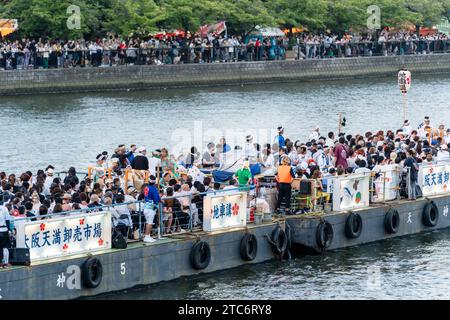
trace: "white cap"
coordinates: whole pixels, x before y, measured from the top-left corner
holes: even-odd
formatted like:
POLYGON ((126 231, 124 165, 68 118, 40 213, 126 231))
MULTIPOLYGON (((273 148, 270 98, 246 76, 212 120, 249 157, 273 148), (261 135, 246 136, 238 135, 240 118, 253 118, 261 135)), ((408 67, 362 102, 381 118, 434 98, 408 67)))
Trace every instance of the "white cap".
POLYGON ((146 152, 146 148, 145 147, 141 147, 137 149, 137 152, 140 153, 146 152))

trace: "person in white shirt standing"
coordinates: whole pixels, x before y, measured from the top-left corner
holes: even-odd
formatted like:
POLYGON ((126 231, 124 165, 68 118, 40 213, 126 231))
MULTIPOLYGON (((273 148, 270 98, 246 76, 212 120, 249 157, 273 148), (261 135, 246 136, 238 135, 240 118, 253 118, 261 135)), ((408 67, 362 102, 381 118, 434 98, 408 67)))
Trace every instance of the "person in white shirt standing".
POLYGON ((44 187, 43 194, 46 196, 50 195, 50 188, 52 184, 54 179, 53 174, 54 176, 54 172, 53 168, 48 168, 46 172, 47 177, 46 178, 44 183, 44 187))
POLYGON ((450 129, 447 129, 446 131, 446 135, 444 136, 444 140, 446 144, 450 144, 450 129))
MULTIPOLYGON (((0 267, 7 267, 11 266, 9 263, 9 249, 11 245, 10 240, 11 221, 11 217, 8 210, 4 205, 0 205, 0 267)), ((3 203, 3 195, 0 195, 0 203, 3 203)))
MULTIPOLYGON (((152 157, 149 158, 149 170, 151 175, 157 176, 157 170, 160 166, 161 168, 161 161, 160 157, 161 153, 161 149, 160 151, 159 149, 152 152, 152 157)), ((162 173, 163 172, 159 173, 162 174, 162 173)))
POLYGON ((311 141, 314 140, 317 142, 318 141, 320 137, 320 132, 319 134, 320 129, 317 125, 314 130, 311 134, 309 138, 310 138, 311 141))
POLYGON ((405 120, 403 125, 402 128, 401 127, 403 133, 407 136, 409 136, 411 134, 412 130, 411 125, 410 127, 410 122, 407 120, 405 120))

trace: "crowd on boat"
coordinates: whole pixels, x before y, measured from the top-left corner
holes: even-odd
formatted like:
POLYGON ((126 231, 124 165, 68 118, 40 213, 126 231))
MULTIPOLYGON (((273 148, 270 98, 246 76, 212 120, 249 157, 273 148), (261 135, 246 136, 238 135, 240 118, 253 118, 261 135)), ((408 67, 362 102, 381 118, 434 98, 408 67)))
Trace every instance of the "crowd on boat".
POLYGON ((191 36, 156 36, 123 38, 112 36, 89 41, 84 39, 72 40, 42 39, 0 40, 0 70, 51 68, 69 68, 81 66, 104 67, 122 65, 153 65, 191 63, 203 63, 272 60, 286 59, 287 49, 293 49, 295 59, 305 59, 383 55, 428 54, 436 52, 449 52, 450 40, 446 34, 438 33, 419 36, 412 32, 389 32, 385 30, 377 37, 370 35, 358 35, 330 33, 316 33, 304 32, 293 37, 290 43, 287 37, 264 37, 260 36, 244 38, 238 35, 223 36, 211 34, 207 37, 202 37, 198 34, 191 36))
POLYGON ((377 174, 382 166, 388 164, 398 165, 402 171, 408 172, 412 191, 410 199, 416 199, 416 187, 420 163, 437 164, 450 162, 450 129, 439 123, 432 123, 430 117, 426 117, 416 129, 406 120, 401 128, 394 130, 367 132, 355 135, 331 132, 323 134, 317 126, 305 142, 288 138, 283 127, 277 127, 278 133, 270 143, 263 144, 253 141, 253 135, 248 135, 241 145, 231 146, 223 136, 219 141, 208 143, 204 151, 193 146, 188 154, 172 155, 166 147, 148 152, 144 146, 131 145, 128 149, 125 145, 119 145, 111 155, 106 150, 98 154, 88 174, 81 178, 72 166, 62 178, 56 175, 55 167, 50 166, 35 173, 27 171, 17 175, 0 172, 0 247, 7 247, 16 225, 28 221, 51 219, 52 215, 78 213, 82 210, 93 212, 111 210, 114 228, 126 237, 136 239, 141 219, 145 226, 143 242, 155 242, 155 224, 167 234, 187 231, 190 227, 201 226, 203 215, 203 197, 210 192, 234 192, 254 185, 258 176, 274 176, 278 185, 278 198, 277 209, 282 213, 290 214, 291 185, 294 178, 314 180, 319 191, 329 201, 324 181, 330 177, 343 175, 367 173, 377 174))

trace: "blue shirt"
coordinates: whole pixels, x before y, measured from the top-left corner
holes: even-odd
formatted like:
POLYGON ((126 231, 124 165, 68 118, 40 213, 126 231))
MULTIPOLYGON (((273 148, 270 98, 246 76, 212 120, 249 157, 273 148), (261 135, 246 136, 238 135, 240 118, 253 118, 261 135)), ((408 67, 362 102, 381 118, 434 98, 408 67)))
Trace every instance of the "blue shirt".
POLYGON ((160 199, 159 193, 155 185, 150 185, 145 188, 144 193, 145 198, 145 202, 153 202, 156 206, 160 201, 161 203, 161 197, 160 199))
POLYGON ((131 164, 135 157, 134 153, 130 151, 126 156, 130 164, 131 164))
POLYGON ((223 146, 223 153, 225 153, 231 151, 231 147, 227 144, 226 144, 224 145, 223 146))
POLYGON ((279 135, 277 136, 278 140, 279 148, 285 147, 285 139, 282 135, 279 135))

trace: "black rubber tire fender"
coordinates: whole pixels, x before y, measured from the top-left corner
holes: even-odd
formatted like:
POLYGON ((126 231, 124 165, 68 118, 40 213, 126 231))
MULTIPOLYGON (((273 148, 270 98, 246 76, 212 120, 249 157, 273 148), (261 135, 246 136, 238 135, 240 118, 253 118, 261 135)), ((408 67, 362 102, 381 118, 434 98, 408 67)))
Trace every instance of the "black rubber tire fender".
POLYGON ((292 247, 292 230, 289 224, 287 223, 286 222, 285 229, 285 230, 287 238, 287 248, 285 249, 290 250, 292 247))
POLYGON ((333 227, 328 221, 324 220, 325 221, 321 221, 317 227, 316 232, 316 242, 320 249, 325 249, 329 247, 332 244, 334 236, 334 232, 333 227))
POLYGON ((273 250, 275 254, 283 255, 288 245, 288 237, 285 231, 278 225, 272 232, 271 236, 271 240, 273 243, 273 250))
POLYGON ((275 229, 272 231, 270 239, 271 239, 272 243, 272 248, 274 252, 274 253, 278 254, 282 254, 281 253, 279 249, 279 240, 281 229, 281 228, 278 224, 275 229))
POLYGON ((98 258, 94 257, 90 257, 89 259, 84 262, 81 269, 82 273, 82 281, 85 287, 93 289, 98 287, 101 283, 102 280, 103 270, 101 262, 98 258))
POLYGON ((256 236, 250 233, 246 233, 243 237, 240 244, 240 252, 241 258, 245 261, 252 261, 256 258, 258 250, 258 242, 256 236))
POLYGON ((345 227, 345 235, 349 238, 355 239, 359 237, 361 234, 363 225, 361 216, 357 213, 351 212, 349 216, 347 217, 345 227))
POLYGON ((396 234, 398 231, 400 223, 400 217, 399 213, 396 209, 392 208, 390 208, 387 213, 386 213, 384 222, 385 230, 388 234, 396 234))
POLYGON ((433 227, 437 225, 439 218, 439 209, 434 201, 430 201, 425 205, 422 216, 422 221, 425 226, 429 227, 433 227))
POLYGON ((284 254, 287 249, 289 240, 288 237, 287 233, 283 230, 281 229, 279 236, 279 248, 280 254, 284 254))
POLYGON ((192 248, 190 254, 190 262, 193 268, 197 270, 202 270, 208 267, 209 264, 211 259, 211 249, 208 243, 204 241, 198 241, 192 248))

